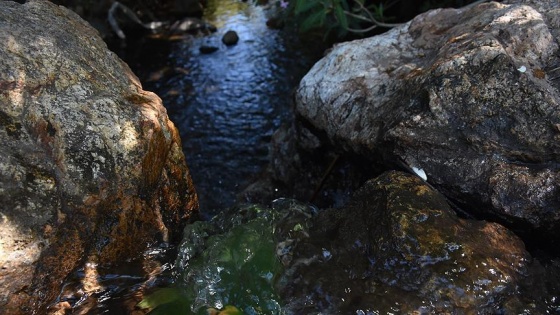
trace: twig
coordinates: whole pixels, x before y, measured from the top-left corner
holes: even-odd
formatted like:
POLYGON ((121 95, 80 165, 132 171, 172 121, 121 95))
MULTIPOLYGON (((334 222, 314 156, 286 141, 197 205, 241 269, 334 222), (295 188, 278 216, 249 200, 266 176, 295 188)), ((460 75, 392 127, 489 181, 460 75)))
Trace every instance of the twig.
MULTIPOLYGON (((356 33, 363 33, 368 32, 378 27, 383 27, 388 28, 397 27, 402 25, 405 23, 388 23, 382 22, 377 20, 373 15, 360 1, 355 1, 359 6, 361 11, 366 12, 367 18, 361 15, 346 11, 343 12, 349 16, 363 21, 375 24, 367 28, 361 29, 355 29, 347 27, 348 31, 356 33)), ((468 8, 489 1, 487 0, 478 0, 461 8, 468 8)))
MULTIPOLYGON (((378 21, 373 15, 360 1, 356 1, 362 11, 363 11, 367 14, 367 18, 363 18, 363 20, 368 21, 375 24, 376 26, 390 28, 399 26, 405 24, 403 23, 386 23, 378 21)), ((353 13, 347 12, 345 12, 349 15, 356 17, 353 13)))
POLYGON ((117 9, 121 9, 124 14, 134 22, 138 24, 147 29, 153 30, 161 27, 167 23, 165 22, 155 22, 143 23, 138 17, 131 9, 117 1, 115 1, 111 6, 108 12, 108 20, 111 27, 118 37, 125 40, 126 36, 120 27, 115 17, 116 11, 117 9))
POLYGON ((348 27, 347 28, 348 31, 356 33, 365 33, 370 31, 378 27, 377 25, 372 25, 372 26, 365 29, 355 29, 348 27))
POLYGON ((313 202, 316 198, 321 190, 327 177, 331 174, 333 169, 340 157, 341 156, 337 154, 333 159, 326 170, 318 184, 309 202, 313 202))

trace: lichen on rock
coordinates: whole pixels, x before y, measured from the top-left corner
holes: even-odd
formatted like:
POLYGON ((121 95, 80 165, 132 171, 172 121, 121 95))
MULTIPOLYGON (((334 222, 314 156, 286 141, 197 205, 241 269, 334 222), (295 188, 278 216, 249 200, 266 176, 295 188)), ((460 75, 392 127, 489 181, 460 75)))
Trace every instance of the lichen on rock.
POLYGON ((406 24, 374 37, 336 45, 302 80, 296 94, 296 111, 304 122, 327 136, 329 142, 342 150, 355 153, 374 161, 383 161, 390 167, 416 167, 425 170, 429 182, 472 213, 493 218, 511 226, 523 224, 544 239, 559 239, 557 230, 560 225, 559 171, 560 139, 559 83, 555 70, 559 64, 557 39, 558 25, 550 10, 558 9, 557 1, 544 1, 539 4, 512 4, 491 2, 459 9, 439 9, 422 14, 406 24))

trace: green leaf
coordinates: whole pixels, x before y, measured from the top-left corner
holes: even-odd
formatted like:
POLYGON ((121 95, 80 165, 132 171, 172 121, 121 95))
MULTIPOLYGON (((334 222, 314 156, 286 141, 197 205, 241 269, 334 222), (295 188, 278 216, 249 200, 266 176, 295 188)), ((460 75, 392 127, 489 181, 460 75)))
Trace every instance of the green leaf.
POLYGON ((296 16, 297 15, 304 12, 311 10, 313 8, 321 5, 321 2, 316 0, 297 0, 296 3, 294 12, 296 16))
POLYGON ((347 1, 345 0, 341 0, 337 1, 338 4, 342 6, 343 9, 347 11, 350 10, 350 7, 347 1))
POLYGON ((346 15, 344 12, 344 10, 340 4, 341 3, 335 3, 334 10, 335 15, 338 22, 340 26, 343 30, 347 30, 349 26, 348 24, 348 20, 346 15))
POLYGON ((301 29, 302 31, 306 31, 323 26, 325 21, 326 15, 326 9, 324 9, 313 13, 303 20, 302 24, 301 25, 301 29))

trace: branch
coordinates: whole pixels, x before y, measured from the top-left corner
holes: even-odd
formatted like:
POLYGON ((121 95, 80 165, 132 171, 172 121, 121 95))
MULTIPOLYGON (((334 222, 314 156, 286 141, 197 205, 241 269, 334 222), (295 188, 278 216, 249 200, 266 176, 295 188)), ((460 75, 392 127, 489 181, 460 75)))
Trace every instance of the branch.
POLYGON ((360 9, 366 13, 367 17, 367 18, 364 17, 360 15, 356 15, 352 13, 348 12, 346 12, 347 14, 353 16, 353 17, 357 17, 359 16, 362 20, 370 22, 376 25, 376 26, 390 28, 399 26, 405 24, 403 23, 386 23, 378 21, 373 15, 360 1, 356 1, 355 3, 359 4, 360 9))
MULTIPOLYGON (((348 31, 356 33, 363 33, 371 31, 377 27, 381 27, 390 28, 400 26, 406 23, 385 23, 377 20, 369 10, 359 1, 355 1, 359 6, 360 10, 364 12, 368 17, 364 17, 363 15, 352 13, 353 12, 344 11, 345 14, 356 19, 374 24, 368 28, 360 29, 355 29, 347 27, 348 31)), ((487 0, 478 0, 461 8, 469 8, 474 6, 489 1, 487 0)))
POLYGON ((167 22, 155 22, 143 23, 138 17, 131 9, 117 1, 115 1, 110 8, 108 12, 108 20, 111 27, 118 37, 125 40, 126 36, 118 24, 116 17, 115 19, 116 10, 120 8, 123 13, 134 22, 138 24, 147 29, 153 30, 164 26, 167 22))

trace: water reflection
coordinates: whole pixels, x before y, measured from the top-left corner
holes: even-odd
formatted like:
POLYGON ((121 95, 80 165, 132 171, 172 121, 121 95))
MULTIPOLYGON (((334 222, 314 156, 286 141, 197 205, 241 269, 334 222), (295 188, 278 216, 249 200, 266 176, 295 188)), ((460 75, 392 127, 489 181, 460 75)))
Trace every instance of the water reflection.
POLYGON ((209 21, 211 21, 214 25, 220 29, 227 25, 229 19, 233 17, 251 17, 251 11, 255 11, 257 15, 261 15, 263 10, 255 10, 255 6, 251 5, 246 2, 236 1, 230 1, 214 0, 207 2, 206 7, 204 11, 204 18, 209 21))
MULTIPOLYGON (((145 89, 154 91, 161 96, 170 116, 180 131, 187 160, 200 197, 201 211, 209 215, 233 204, 236 194, 255 177, 267 162, 268 143, 274 130, 288 117, 292 90, 319 55, 320 51, 312 51, 288 32, 269 29, 266 25, 266 7, 233 0, 210 0, 204 18, 218 27, 218 32, 209 36, 169 43, 169 52, 163 67, 174 69, 171 74, 151 82, 144 64, 138 66, 145 67, 137 72, 145 83, 145 89), (236 30, 240 39, 237 45, 226 47, 221 41, 221 36, 228 30, 236 30), (199 49, 202 44, 220 47, 213 54, 202 54, 199 49)), ((149 56, 140 56, 143 61, 149 56)), ((148 54, 159 54, 148 50, 148 54)))

